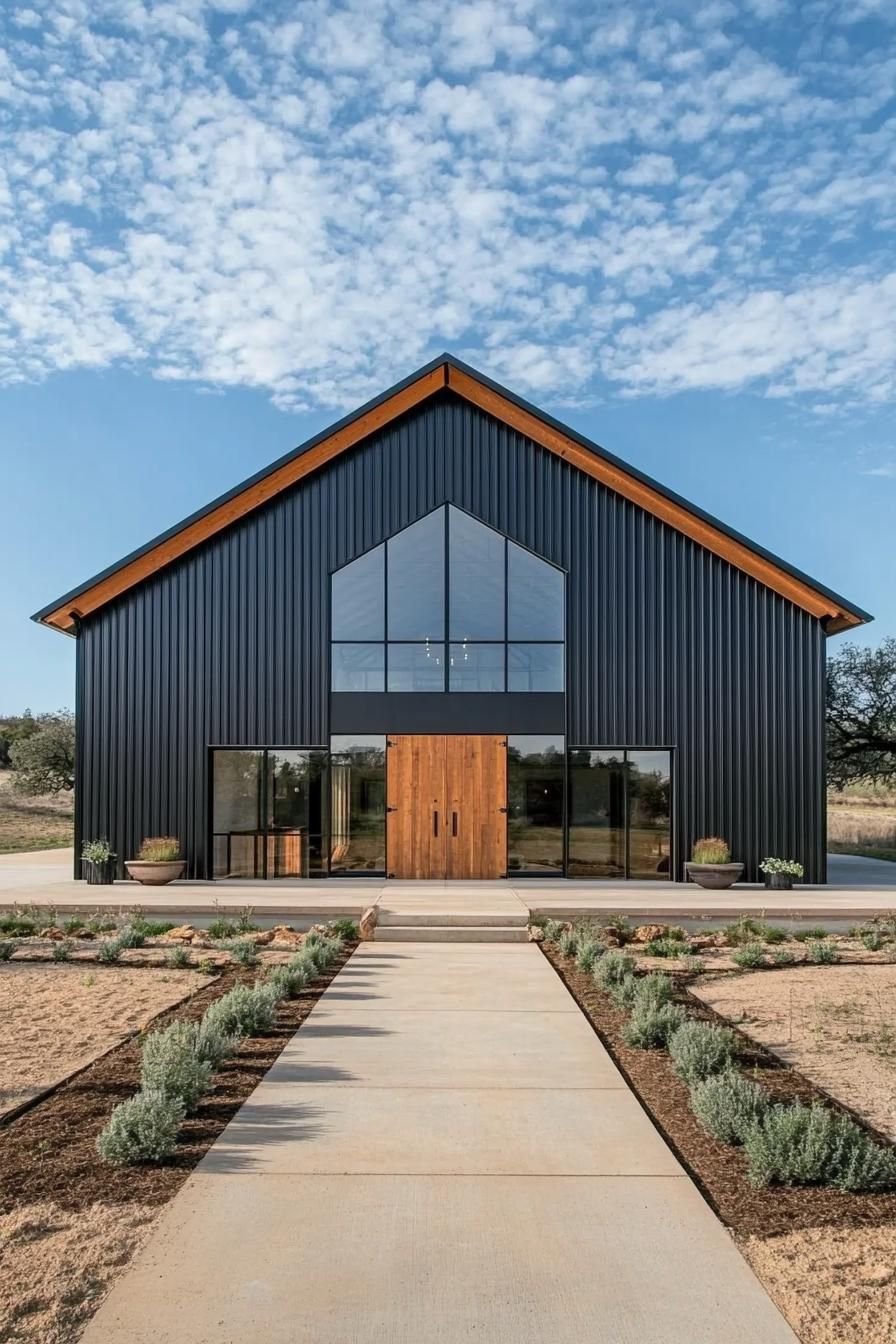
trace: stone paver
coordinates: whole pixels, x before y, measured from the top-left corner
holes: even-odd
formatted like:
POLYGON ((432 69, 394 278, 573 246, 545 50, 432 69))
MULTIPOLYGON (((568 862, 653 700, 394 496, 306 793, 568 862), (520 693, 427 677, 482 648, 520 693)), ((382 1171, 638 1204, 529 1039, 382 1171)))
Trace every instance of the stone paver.
POLYGON ((582 1344, 796 1344, 794 1336, 715 1217, 659 1136, 550 966, 534 946, 367 944, 359 949, 169 1208, 133 1268, 119 1281, 82 1338, 86 1344, 418 1344, 582 1344))

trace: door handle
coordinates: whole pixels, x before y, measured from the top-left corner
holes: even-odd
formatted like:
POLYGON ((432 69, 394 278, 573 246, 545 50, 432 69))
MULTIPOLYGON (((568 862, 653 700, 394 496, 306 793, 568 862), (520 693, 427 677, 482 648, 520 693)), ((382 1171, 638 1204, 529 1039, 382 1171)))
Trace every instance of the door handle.
POLYGON ((433 833, 434 837, 438 837, 439 831, 439 823, 438 812, 434 810, 433 813, 433 833))
POLYGON ((452 836, 457 838, 458 832, 458 813, 454 810, 452 813, 452 836))

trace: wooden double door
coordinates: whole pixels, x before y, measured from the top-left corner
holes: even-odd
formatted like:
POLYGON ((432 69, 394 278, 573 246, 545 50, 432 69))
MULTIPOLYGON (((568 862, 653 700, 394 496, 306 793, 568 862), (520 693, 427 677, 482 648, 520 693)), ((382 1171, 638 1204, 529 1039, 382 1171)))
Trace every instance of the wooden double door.
POLYGON ((410 879, 492 879, 506 876, 507 846, 507 740, 499 735, 390 735, 387 739, 387 868, 390 877, 410 879))

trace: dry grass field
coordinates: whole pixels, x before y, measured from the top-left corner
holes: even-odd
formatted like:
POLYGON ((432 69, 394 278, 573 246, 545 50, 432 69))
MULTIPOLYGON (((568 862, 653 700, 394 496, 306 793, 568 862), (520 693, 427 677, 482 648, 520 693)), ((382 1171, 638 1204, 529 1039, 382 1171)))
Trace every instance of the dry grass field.
POLYGON ((71 846, 73 842, 73 796, 24 798, 13 793, 11 786, 11 771, 0 769, 0 853, 12 853, 71 846))
POLYGON ((828 849, 835 853, 849 853, 896 861, 896 790, 870 784, 840 792, 831 792, 828 796, 828 849))

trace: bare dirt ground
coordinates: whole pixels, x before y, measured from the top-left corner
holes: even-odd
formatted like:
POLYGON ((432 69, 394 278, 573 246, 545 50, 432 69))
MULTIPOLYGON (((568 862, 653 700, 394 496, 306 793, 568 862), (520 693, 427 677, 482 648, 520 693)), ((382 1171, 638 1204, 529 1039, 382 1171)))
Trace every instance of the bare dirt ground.
POLYGON ((128 969, 101 965, 40 965, 9 961, 0 965, 0 1115, 79 1069, 158 1015, 208 982, 199 972, 183 970, 128 969))
POLYGON ((0 853, 12 853, 70 846, 73 842, 73 795, 66 795, 28 798, 13 794, 11 787, 11 771, 0 769, 0 853))
POLYGON ((896 1226, 890 1224, 868 1228, 816 1227, 768 1238, 754 1236, 738 1239, 741 1251, 804 1344, 889 1344, 896 1336, 896 1226))
POLYGON ((691 988, 696 996, 773 1052, 889 1138, 896 1140, 896 965, 834 966, 805 966, 719 978, 701 979, 691 988))

